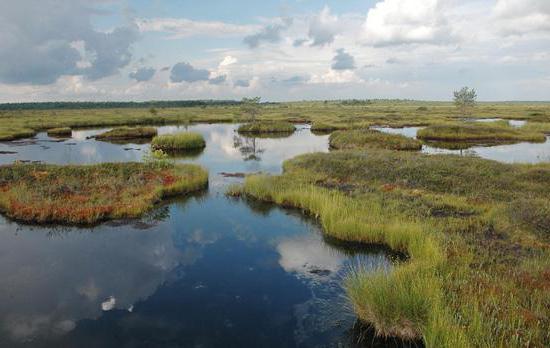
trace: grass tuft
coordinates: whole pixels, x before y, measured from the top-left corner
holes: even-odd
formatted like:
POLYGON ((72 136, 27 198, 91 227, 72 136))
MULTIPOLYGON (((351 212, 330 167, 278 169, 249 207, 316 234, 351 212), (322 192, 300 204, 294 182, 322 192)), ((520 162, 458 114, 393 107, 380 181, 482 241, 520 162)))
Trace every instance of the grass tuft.
POLYGON ((269 133, 293 133, 295 130, 295 126, 288 122, 283 122, 277 121, 279 122, 254 122, 243 124, 238 128, 238 133, 250 133, 254 134, 269 133))
POLYGON ((69 138, 72 134, 72 132, 71 128, 67 127, 64 127, 60 128, 56 128, 48 129, 47 132, 48 136, 61 137, 69 136, 69 138))
POLYGON ((150 139, 157 135, 157 130, 153 127, 118 127, 103 133, 96 135, 96 139, 103 140, 111 140, 132 139, 145 138, 150 139))
POLYGON ((203 136, 199 133, 191 132, 181 132, 183 133, 170 134, 162 135, 154 137, 152 141, 152 148, 157 150, 161 150, 169 152, 179 151, 194 150, 201 149, 205 147, 206 143, 203 136))
POLYGON ((389 134, 373 130, 364 129, 364 130, 337 131, 332 133, 329 140, 331 148, 336 149, 355 149, 372 148, 398 150, 419 150, 423 147, 420 141, 396 134, 389 134))

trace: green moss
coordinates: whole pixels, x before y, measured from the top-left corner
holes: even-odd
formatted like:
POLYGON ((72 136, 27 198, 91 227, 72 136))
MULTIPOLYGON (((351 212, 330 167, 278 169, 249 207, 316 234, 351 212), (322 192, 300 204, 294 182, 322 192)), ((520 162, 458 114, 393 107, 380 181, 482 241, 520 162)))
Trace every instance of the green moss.
POLYGON ((241 133, 249 133, 253 134, 270 133, 293 133, 295 130, 295 126, 288 122, 253 122, 240 125, 237 132, 241 133))
POLYGON ((435 125, 424 128, 418 131, 417 138, 425 140, 446 141, 488 141, 492 142, 501 141, 523 141, 544 142, 545 138, 544 134, 510 127, 506 125, 499 125, 497 121, 490 124, 477 123, 467 124, 455 124, 435 125))
POLYGON ((207 146, 203 137, 200 133, 190 132, 181 132, 183 133, 170 134, 162 135, 154 137, 151 145, 153 149, 158 149, 170 152, 175 151, 180 151, 201 149, 207 146))
POLYGON ((348 131, 337 131, 332 133, 329 140, 331 148, 336 149, 350 149, 373 148, 399 150, 420 150, 422 147, 422 143, 417 140, 406 137, 402 135, 393 134, 389 134, 373 130, 352 130, 348 131))
POLYGON ((128 218, 138 217, 164 197, 195 191, 203 188, 207 185, 208 173, 200 167, 195 165, 150 164, 136 163, 106 163, 97 165, 24 165, 20 164, 0 166, 0 210, 7 216, 17 220, 34 223, 90 224, 109 219, 128 218))
POLYGON ((97 135, 95 139, 104 140, 110 140, 133 139, 144 138, 148 139, 152 138, 157 135, 157 130, 153 127, 118 127, 111 130, 97 135))

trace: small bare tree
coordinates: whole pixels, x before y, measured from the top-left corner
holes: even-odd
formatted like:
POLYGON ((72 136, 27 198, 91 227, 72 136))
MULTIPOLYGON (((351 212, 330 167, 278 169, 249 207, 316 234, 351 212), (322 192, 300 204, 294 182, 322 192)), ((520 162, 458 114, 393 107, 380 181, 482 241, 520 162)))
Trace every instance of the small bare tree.
POLYGON ((477 96, 475 89, 466 87, 462 87, 459 91, 454 91, 454 96, 453 100, 455 105, 460 111, 461 115, 464 116, 468 115, 475 106, 476 102, 477 96))
POLYGON ((240 108, 244 118, 248 122, 254 122, 257 120, 257 116, 260 114, 261 108, 260 101, 261 97, 246 98, 246 97, 241 100, 241 104, 240 108))

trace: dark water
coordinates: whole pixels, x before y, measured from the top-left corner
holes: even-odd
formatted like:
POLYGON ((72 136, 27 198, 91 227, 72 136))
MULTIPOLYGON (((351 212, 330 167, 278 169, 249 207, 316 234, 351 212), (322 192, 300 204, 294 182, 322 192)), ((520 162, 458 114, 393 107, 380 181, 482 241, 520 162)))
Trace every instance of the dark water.
MULTIPOLYGON (((542 143, 537 143, 521 142, 512 144, 496 145, 490 146, 472 145, 464 149, 458 150, 448 149, 438 146, 437 143, 427 145, 423 145, 422 152, 432 154, 452 154, 474 156, 506 163, 529 163, 550 162, 550 137, 547 137, 546 142, 542 143)), ((393 134, 400 134, 412 138, 416 138, 417 131, 424 127, 409 127, 399 128, 377 127, 371 127, 374 129, 393 134)), ((516 120, 510 120, 509 124, 515 127, 521 127, 524 121, 516 120)), ((481 119, 475 121, 484 122, 493 122, 501 119, 481 119)))
MULTIPOLYGON (((227 185, 240 179, 223 177, 219 172, 280 172, 282 161, 304 152, 328 150, 328 136, 316 136, 303 128, 290 137, 281 139, 248 139, 235 137, 234 125, 197 125, 189 128, 205 135, 207 146, 204 152, 179 160, 199 163, 210 169, 210 190, 200 195, 167 202, 137 221, 105 223, 94 228, 34 227, 16 224, 0 217, 0 346, 5 347, 223 347, 348 346, 355 338, 349 333, 355 319, 341 287, 341 279, 351 265, 371 269, 391 266, 387 253, 377 249, 357 249, 333 244, 324 240, 317 225, 297 212, 225 197, 223 193, 227 185)), ((16 159, 54 163, 86 163, 141 160, 148 149, 148 144, 110 144, 85 138, 99 131, 75 131, 73 138, 57 142, 41 133, 32 141, 0 144, 0 151, 16 151, 16 154, 0 155, 2 164, 16 159)), ((159 133, 176 132, 179 127, 160 127, 159 133)))

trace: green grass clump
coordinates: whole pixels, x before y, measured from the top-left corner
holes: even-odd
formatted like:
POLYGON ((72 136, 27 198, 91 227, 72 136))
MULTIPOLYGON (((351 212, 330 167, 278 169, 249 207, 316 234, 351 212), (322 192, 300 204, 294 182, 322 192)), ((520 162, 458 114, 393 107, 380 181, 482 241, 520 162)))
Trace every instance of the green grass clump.
POLYGON ((513 128, 507 125, 496 122, 491 123, 453 124, 433 125, 419 130, 417 134, 417 138, 425 140, 446 141, 486 141, 490 142, 507 141, 522 141, 545 142, 545 135, 539 132, 527 131, 521 128, 513 128))
POLYGON ((69 165, 17 164, 0 166, 0 211, 7 216, 16 220, 33 223, 90 224, 109 219, 130 218, 138 217, 163 198, 168 196, 182 194, 203 189, 208 184, 208 173, 198 165, 174 165, 167 163, 152 164, 136 163, 106 163, 97 165, 69 165))
POLYGON ((343 129, 346 127, 335 125, 337 124, 332 124, 320 121, 314 121, 311 126, 311 131, 314 132, 331 132, 339 129, 343 129))
POLYGON ((252 122, 250 123, 242 124, 238 129, 238 133, 250 133, 254 134, 255 133, 259 134, 264 133, 293 133, 295 130, 295 126, 288 122, 252 122))
POLYGON ((195 150, 204 148, 206 145, 204 138, 200 133, 190 132, 181 132, 183 133, 170 134, 162 135, 154 137, 151 145, 153 149, 158 149, 170 152, 176 151, 195 150))
POLYGON ((112 140, 131 139, 146 138, 150 139, 157 135, 157 130, 153 127, 118 127, 109 131, 96 135, 96 139, 103 140, 112 140))
POLYGON ((49 129, 47 131, 48 136, 61 137, 69 136, 69 138, 72 134, 72 132, 71 128, 67 127, 63 127, 59 128, 55 128, 49 129))
POLYGON ((331 135, 329 141, 331 149, 353 149, 372 148, 398 150, 420 150, 422 147, 422 143, 418 140, 409 138, 402 135, 394 134, 389 134, 373 130, 364 129, 366 130, 335 131, 331 135))
POLYGON ((548 217, 550 202, 550 163, 533 165, 505 164, 479 158, 448 155, 433 155, 372 149, 368 152, 346 151, 302 155, 285 163, 283 176, 249 176, 240 191, 233 187, 231 192, 286 206, 299 208, 318 218, 325 234, 338 239, 368 243, 385 244, 408 255, 408 259, 389 270, 367 272, 359 267, 348 274, 344 281, 346 291, 358 317, 373 326, 377 334, 383 336, 396 336, 407 339, 420 338, 430 347, 506 346, 547 346, 550 342, 548 309, 550 304, 547 294, 550 289, 550 246, 548 236, 548 217))
POLYGON ((9 141, 18 139, 25 138, 33 137, 36 133, 37 132, 32 129, 24 128, 14 128, 8 127, 4 128, 0 127, 0 141, 9 141))

